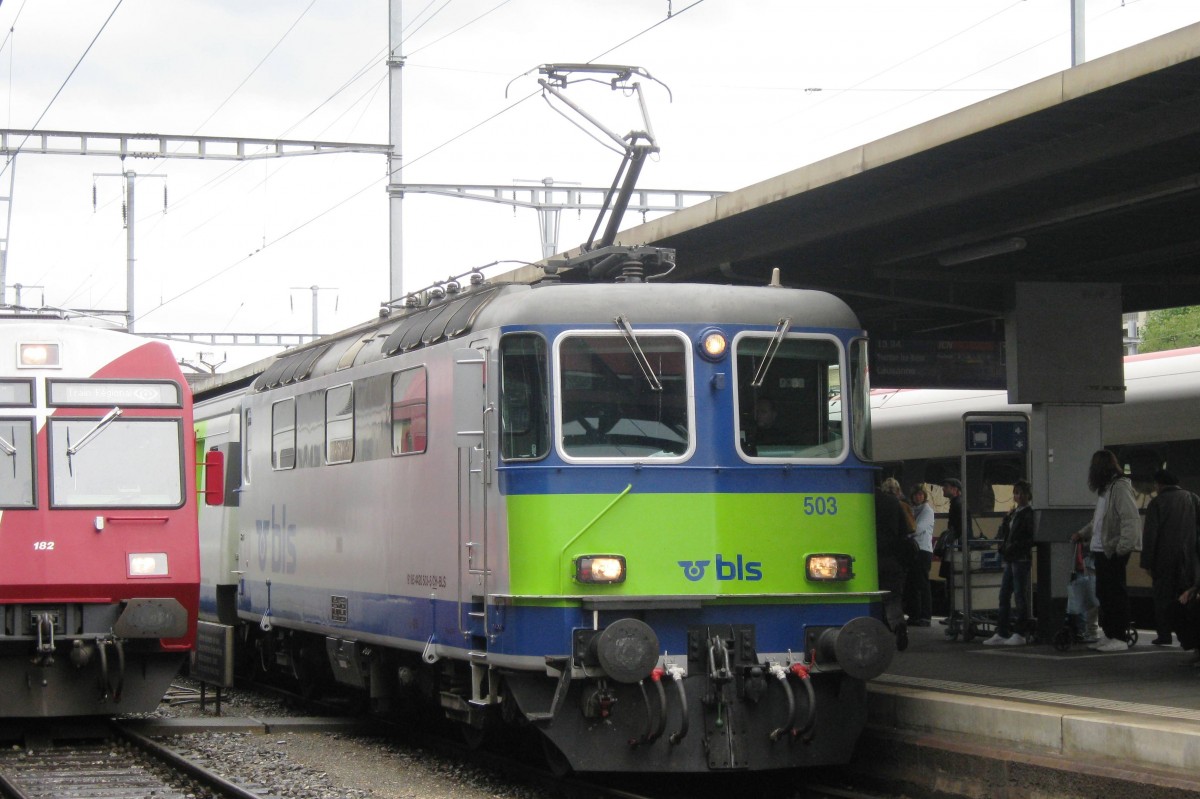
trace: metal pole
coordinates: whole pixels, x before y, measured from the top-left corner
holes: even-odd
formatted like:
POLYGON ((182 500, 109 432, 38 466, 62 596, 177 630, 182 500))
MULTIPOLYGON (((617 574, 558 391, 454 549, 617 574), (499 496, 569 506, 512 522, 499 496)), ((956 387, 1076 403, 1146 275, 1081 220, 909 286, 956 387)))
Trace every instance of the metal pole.
POLYGON ((312 298, 312 333, 315 339, 318 335, 318 298, 319 286, 314 285, 311 286, 312 298))
POLYGON ((1071 0, 1071 30, 1072 52, 1072 66, 1077 66, 1085 62, 1085 10, 1086 0, 1071 0))
MULTIPOLYGON (((403 153, 402 146, 402 74, 404 59, 401 53, 403 31, 402 12, 402 0, 389 0, 389 46, 387 63, 389 68, 389 143, 392 149, 388 157, 388 184, 402 184, 403 153)), ((403 192, 390 192, 389 197, 389 299, 399 299, 404 293, 403 267, 403 192)))
POLYGON ((3 199, 7 206, 6 211, 6 220, 4 228, 4 237, 0 244, 0 305, 4 305, 7 295, 7 256, 11 226, 13 193, 15 186, 15 172, 16 156, 10 156, 8 163, 10 180, 8 194, 3 199))
POLYGON ((554 183, 553 178, 548 177, 543 180, 543 184, 547 187, 541 200, 536 207, 539 218, 542 253, 542 258, 547 260, 557 254, 561 209, 553 205, 552 190, 554 183))
POLYGON ((132 171, 125 171, 127 211, 126 221, 127 237, 127 308, 126 315, 128 332, 133 333, 135 324, 135 279, 134 275, 135 257, 135 185, 136 173, 132 171))

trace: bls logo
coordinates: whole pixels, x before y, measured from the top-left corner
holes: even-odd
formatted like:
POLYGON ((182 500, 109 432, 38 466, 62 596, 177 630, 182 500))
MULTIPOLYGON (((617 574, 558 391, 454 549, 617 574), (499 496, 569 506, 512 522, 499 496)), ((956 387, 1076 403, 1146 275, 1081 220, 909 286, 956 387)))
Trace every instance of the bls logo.
MULTIPOLYGON (((762 579, 762 564, 758 561, 745 561, 742 554, 736 555, 736 560, 726 560, 718 553, 715 560, 716 578, 720 581, 758 581, 762 579)), ((707 559, 697 561, 679 561, 678 565, 683 569, 684 575, 689 581, 697 582, 704 578, 708 566, 713 562, 707 559)))
POLYGON ((255 520, 259 567, 265 571, 268 563, 268 550, 270 557, 270 572, 295 574, 297 565, 297 549, 295 541, 297 525, 288 523, 286 505, 282 507, 280 520, 276 518, 276 507, 272 505, 270 518, 255 520))

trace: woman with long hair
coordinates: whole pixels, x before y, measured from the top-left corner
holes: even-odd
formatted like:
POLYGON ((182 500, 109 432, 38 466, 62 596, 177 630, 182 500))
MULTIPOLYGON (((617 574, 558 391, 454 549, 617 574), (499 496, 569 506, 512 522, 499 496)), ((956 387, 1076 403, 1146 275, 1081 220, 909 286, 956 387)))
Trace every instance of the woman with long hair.
POLYGON ((1137 540, 1139 515, 1131 482, 1125 475, 1115 455, 1110 450, 1099 450, 1093 454, 1088 474, 1088 486, 1098 497, 1092 522, 1073 534, 1072 540, 1087 542, 1094 560, 1096 579, 1096 591, 1100 604, 1102 635, 1089 648, 1102 652, 1117 652, 1129 649, 1126 638, 1130 620, 1130 610, 1126 579, 1126 567, 1137 540))

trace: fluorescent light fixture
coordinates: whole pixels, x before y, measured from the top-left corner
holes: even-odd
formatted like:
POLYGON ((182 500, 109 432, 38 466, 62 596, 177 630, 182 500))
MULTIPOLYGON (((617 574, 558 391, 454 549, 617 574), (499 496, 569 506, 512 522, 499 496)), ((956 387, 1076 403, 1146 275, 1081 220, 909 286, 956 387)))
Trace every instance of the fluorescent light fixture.
POLYGON ((1012 237, 947 252, 937 256, 938 263, 943 266, 953 266, 976 261, 1003 254, 1015 252, 1022 250, 1026 247, 1026 239, 1019 237, 1012 237))

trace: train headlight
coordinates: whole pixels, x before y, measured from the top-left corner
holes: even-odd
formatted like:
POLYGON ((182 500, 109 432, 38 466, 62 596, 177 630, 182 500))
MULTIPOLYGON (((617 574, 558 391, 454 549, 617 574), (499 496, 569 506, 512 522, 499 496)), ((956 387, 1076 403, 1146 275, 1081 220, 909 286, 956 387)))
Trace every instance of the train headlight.
POLYGON ((717 329, 710 328, 705 330, 700 334, 699 349, 702 356, 709 361, 718 361, 724 358, 728 347, 728 340, 724 333, 717 329))
POLYGON ((22 368, 38 368, 57 367, 61 366, 61 356, 59 344, 48 342, 21 342, 18 346, 19 351, 18 366, 22 368))
POLYGON ((852 566, 854 560, 851 556, 842 554, 818 554, 806 556, 806 570, 807 578, 811 581, 848 581, 854 577, 852 566))
POLYGON ((575 558, 575 578, 578 582, 593 584, 615 584, 624 582, 626 578, 626 560, 624 556, 614 555, 589 555, 575 558))
POLYGON ((166 553, 130 553, 128 557, 128 577, 164 576, 168 575, 168 561, 166 553))

